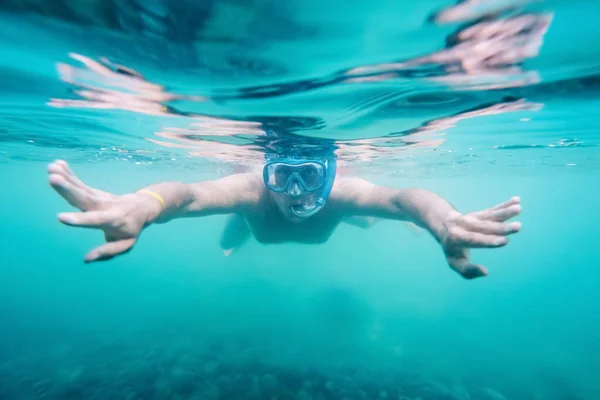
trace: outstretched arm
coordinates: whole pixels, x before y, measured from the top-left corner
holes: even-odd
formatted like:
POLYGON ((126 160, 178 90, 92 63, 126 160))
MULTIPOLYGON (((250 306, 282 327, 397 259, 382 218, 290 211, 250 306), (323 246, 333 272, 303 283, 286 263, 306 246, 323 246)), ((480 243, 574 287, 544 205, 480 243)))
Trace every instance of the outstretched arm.
POLYGON ((509 223, 505 222, 521 213, 520 199, 516 197, 489 209, 467 214, 460 213, 447 201, 435 193, 421 189, 400 189, 378 186, 364 180, 356 178, 342 182, 343 187, 340 193, 350 215, 366 215, 382 218, 409 221, 429 231, 442 246, 450 266, 464 277, 469 279, 487 275, 487 271, 483 266, 469 263, 469 248, 491 248, 502 247, 508 243, 507 236, 520 231, 521 225, 517 222, 509 223))
POLYGON ((175 218, 240 212, 260 199, 258 180, 249 174, 232 175, 221 179, 191 184, 186 184, 179 182, 167 182, 156 184, 126 195, 116 195, 98 190, 85 185, 70 169, 65 161, 57 161, 48 167, 50 185, 73 206, 82 212, 59 213, 59 220, 66 225, 99 229, 105 232, 106 243, 88 253, 85 257, 86 262, 106 260, 130 250, 145 227, 153 223, 163 223, 175 218))
POLYGON ((146 200, 152 200, 147 196, 155 197, 155 204, 160 202, 153 194, 158 194, 165 202, 159 211, 154 206, 154 212, 150 214, 150 222, 163 223, 176 218, 196 217, 241 212, 257 203, 260 195, 260 183, 255 175, 249 173, 232 175, 219 179, 189 184, 178 182, 167 182, 151 185, 136 192, 140 194, 146 194, 146 200))

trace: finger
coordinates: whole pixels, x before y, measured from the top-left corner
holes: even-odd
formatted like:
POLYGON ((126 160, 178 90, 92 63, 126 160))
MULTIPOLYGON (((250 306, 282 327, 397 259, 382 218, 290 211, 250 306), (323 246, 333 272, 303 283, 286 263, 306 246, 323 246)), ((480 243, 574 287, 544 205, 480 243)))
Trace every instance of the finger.
POLYGON ((72 172, 65 160, 57 160, 48 166, 48 172, 51 174, 57 174, 62 176, 70 183, 79 188, 83 190, 89 191, 89 188, 72 172))
POLYGON ((474 216, 479 219, 503 222, 516 216, 520 214, 521 210, 521 204, 514 204, 506 208, 492 209, 477 212, 472 214, 474 216))
POLYGON ((57 174, 63 176, 66 178, 67 172, 65 171, 62 163, 60 163, 61 159, 52 163, 48 166, 47 171, 50 174, 57 174))
POLYGON ((51 173, 55 173, 64 176, 66 180, 75 186, 87 193, 90 206, 95 206, 101 196, 108 197, 112 197, 109 193, 90 187, 77 177, 70 167, 66 161, 62 160, 56 160, 55 162, 49 165, 48 170, 51 173))
POLYGON ((490 208, 490 210, 497 210, 510 207, 511 206, 516 204, 520 204, 520 197, 516 196, 513 197, 507 201, 490 208))
POLYGON ((448 261, 451 268, 460 274, 463 278, 468 279, 474 279, 480 277, 487 276, 488 272, 486 268, 481 265, 473 264, 469 263, 467 259, 463 257, 448 257, 448 261))
POLYGON ((86 184, 80 179, 75 174, 71 169, 66 161, 60 160, 54 162, 62 168, 65 173, 65 176, 69 182, 86 192, 89 196, 88 198, 90 201, 90 206, 95 205, 97 199, 101 196, 107 195, 107 193, 97 189, 92 188, 86 184))
POLYGON ((98 247, 91 251, 85 256, 84 261, 87 263, 98 261, 104 261, 129 251, 133 246, 136 240, 135 238, 126 239, 107 243, 98 247))
POLYGON ((70 53, 69 56, 74 59, 79 61, 83 64, 88 68, 93 71, 106 76, 113 74, 113 73, 109 68, 104 65, 85 56, 74 53, 70 53))
POLYGON ((83 100, 71 100, 55 99, 51 99, 47 104, 50 106, 59 108, 64 107, 81 107, 103 109, 110 109, 114 108, 114 105, 100 102, 83 100))
POLYGON ((94 228, 101 228, 107 225, 115 219, 109 211, 89 211, 91 212, 73 213, 62 213, 58 215, 59 221, 66 225, 79 227, 94 228))
POLYGON ((485 234, 496 235, 507 235, 517 233, 521 228, 521 222, 505 223, 489 220, 476 218, 468 216, 462 220, 463 226, 466 230, 485 234))
POLYGON ((457 247, 476 248, 495 248, 504 246, 508 243, 508 239, 504 236, 493 235, 470 231, 463 228, 458 228, 454 230, 452 238, 452 245, 457 247))
POLYGON ((52 188, 73 206, 83 211, 87 210, 91 205, 90 197, 85 191, 69 182, 64 176, 53 173, 49 177, 49 182, 52 188))
POLYGON ((69 177, 70 181, 79 185, 83 187, 87 187, 75 174, 70 167, 66 161, 62 160, 57 160, 55 163, 63 168, 67 177, 69 177))

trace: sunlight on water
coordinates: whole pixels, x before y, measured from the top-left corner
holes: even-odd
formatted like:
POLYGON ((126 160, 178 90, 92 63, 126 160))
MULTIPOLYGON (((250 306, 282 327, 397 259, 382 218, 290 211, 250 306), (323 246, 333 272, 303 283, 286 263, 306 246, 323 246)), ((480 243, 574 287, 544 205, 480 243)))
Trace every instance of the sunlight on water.
POLYGON ((0 3, 0 169, 6 190, 0 200, 2 259, 0 269, 0 399, 222 399, 565 400, 600 399, 598 295, 594 239, 598 221, 596 181, 600 167, 600 28, 598 3, 590 0, 310 1, 119 0, 103 1, 6 0, 0 3), (524 238, 508 251, 479 256, 496 267, 487 282, 472 287, 440 267, 442 254, 425 232, 409 224, 398 228, 383 223, 365 235, 348 226, 323 247, 284 245, 277 249, 252 242, 238 254, 223 254, 217 243, 226 219, 209 217, 201 222, 178 221, 149 230, 132 253, 95 269, 80 266, 81 255, 97 244, 98 236, 57 226, 55 216, 66 204, 47 188, 44 163, 64 158, 88 184, 115 193, 127 193, 146 184, 173 180, 196 181, 261 168, 267 153, 313 152, 325 145, 334 146, 341 176, 360 176, 398 186, 426 187, 451 197, 461 208, 480 209, 515 193, 524 199, 524 238))

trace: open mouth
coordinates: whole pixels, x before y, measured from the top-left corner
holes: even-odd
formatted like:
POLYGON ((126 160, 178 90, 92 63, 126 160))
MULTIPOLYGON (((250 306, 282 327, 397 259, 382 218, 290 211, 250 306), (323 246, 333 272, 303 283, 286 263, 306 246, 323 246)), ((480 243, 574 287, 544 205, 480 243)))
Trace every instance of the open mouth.
POLYGON ((309 206, 313 204, 314 203, 311 199, 308 199, 304 200, 298 200, 289 202, 289 206, 292 207, 296 207, 309 206))

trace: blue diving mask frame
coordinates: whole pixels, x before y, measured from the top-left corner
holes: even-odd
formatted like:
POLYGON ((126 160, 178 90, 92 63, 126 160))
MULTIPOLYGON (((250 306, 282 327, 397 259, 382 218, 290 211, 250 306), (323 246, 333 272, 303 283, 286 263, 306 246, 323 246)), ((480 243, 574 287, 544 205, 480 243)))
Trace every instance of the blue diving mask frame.
POLYGON ((324 161, 307 159, 294 159, 282 158, 267 162, 263 169, 263 179, 265 184, 268 189, 277 193, 284 193, 291 196, 303 195, 319 191, 317 198, 313 204, 307 205, 296 205, 290 206, 290 211, 296 216, 302 218, 308 218, 314 215, 324 207, 333 187, 336 175, 336 159, 328 159, 324 161), (301 190, 294 192, 290 191, 293 188, 301 190))

